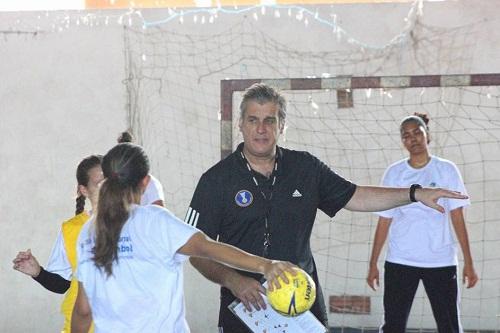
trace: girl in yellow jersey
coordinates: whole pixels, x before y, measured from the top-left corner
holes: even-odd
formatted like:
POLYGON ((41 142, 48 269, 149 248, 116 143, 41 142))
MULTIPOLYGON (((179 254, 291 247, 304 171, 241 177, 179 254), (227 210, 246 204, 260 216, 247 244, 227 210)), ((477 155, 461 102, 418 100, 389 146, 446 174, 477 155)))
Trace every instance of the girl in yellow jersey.
POLYGON ((32 255, 30 250, 20 252, 14 260, 14 269, 29 275, 47 289, 54 292, 66 295, 61 306, 61 311, 65 318, 64 326, 61 333, 69 333, 71 326, 71 317, 78 290, 78 282, 73 278, 77 263, 76 252, 76 244, 81 228, 89 218, 91 212, 95 210, 97 203, 98 186, 103 178, 101 166, 102 155, 92 155, 83 159, 78 165, 76 175, 78 186, 77 191, 78 195, 76 199, 76 212, 74 217, 64 222, 63 223, 50 257, 46 269, 40 266, 36 258, 32 255), (90 201, 91 211, 89 212, 85 211, 85 202, 87 198, 90 201))

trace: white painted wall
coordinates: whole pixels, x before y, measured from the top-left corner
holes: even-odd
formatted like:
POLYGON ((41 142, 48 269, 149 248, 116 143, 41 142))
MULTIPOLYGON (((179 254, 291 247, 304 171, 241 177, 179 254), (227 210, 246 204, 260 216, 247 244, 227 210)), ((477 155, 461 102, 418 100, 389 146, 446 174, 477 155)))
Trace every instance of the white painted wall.
MULTIPOLYGON (((101 19, 99 26, 76 25, 76 19, 87 14, 80 12, 20 13, 0 13, 0 162, 0 186, 0 233, 4 238, 0 254, 0 332, 53 332, 61 327, 62 318, 58 313, 61 297, 47 292, 27 277, 11 269, 11 261, 19 250, 31 248, 42 264, 46 262, 61 222, 73 215, 75 186, 74 174, 77 163, 85 155, 104 152, 113 145, 118 132, 127 127, 128 93, 124 81, 131 69, 129 60, 140 58, 140 54, 125 56, 126 36, 133 36, 115 22, 122 12, 112 11, 96 13, 101 19), (68 28, 60 20, 69 15, 71 22, 68 28), (102 24, 104 16, 110 16, 109 25, 102 24), (36 36, 28 32, 41 30, 36 36)), ((238 77, 273 77, 318 75, 322 73, 362 75, 366 74, 389 75, 398 74, 500 72, 500 52, 497 45, 500 40, 500 23, 496 16, 499 1, 462 1, 425 3, 420 33, 437 43, 446 44, 453 40, 464 49, 437 55, 425 53, 430 44, 411 45, 411 39, 401 46, 399 55, 388 62, 355 53, 345 37, 339 41, 329 28, 310 19, 307 27, 282 11, 280 20, 272 18, 272 10, 255 22, 251 14, 233 16, 220 14, 213 25, 196 23, 187 15, 182 25, 176 21, 147 29, 148 39, 136 34, 129 49, 147 54, 146 63, 154 58, 151 45, 144 44, 157 32, 160 38, 172 38, 169 34, 216 35, 233 25, 245 27, 246 36, 266 32, 255 41, 268 37, 290 48, 312 52, 341 50, 367 61, 344 65, 314 58, 310 66, 297 69, 294 64, 301 61, 283 59, 283 54, 272 54, 246 50, 252 59, 233 61, 235 65, 219 74, 209 61, 197 73, 187 68, 169 69, 176 77, 147 86, 147 96, 140 96, 141 106, 151 111, 147 124, 144 118, 142 140, 152 159, 153 171, 164 183, 169 208, 183 218, 199 175, 219 159, 218 91, 220 75, 238 77), (170 99, 155 98, 157 89, 170 99), (429 63, 424 68, 418 66, 417 60, 429 63), (442 27, 435 31, 425 27, 442 27), (262 64, 253 60, 261 56, 262 64), (201 93, 197 99, 193 91, 201 93), (266 70, 269 64, 276 66, 266 70)), ((383 46, 403 30, 409 4, 340 5, 319 7, 320 16, 328 17, 332 10, 337 14, 337 22, 355 39, 367 44, 383 46)), ((188 319, 193 332, 216 332, 218 302, 217 287, 206 281, 186 264, 185 287, 188 319)), ((171 49, 155 50, 171 63, 191 60, 188 50, 168 44, 171 49)), ((168 12, 155 10, 141 13, 149 21, 168 17, 168 12)), ((215 44, 207 58, 228 57, 232 54, 218 54, 225 48, 215 44)), ((431 325, 427 315, 424 327, 431 325)), ((215 67, 224 61, 214 61, 215 67)))

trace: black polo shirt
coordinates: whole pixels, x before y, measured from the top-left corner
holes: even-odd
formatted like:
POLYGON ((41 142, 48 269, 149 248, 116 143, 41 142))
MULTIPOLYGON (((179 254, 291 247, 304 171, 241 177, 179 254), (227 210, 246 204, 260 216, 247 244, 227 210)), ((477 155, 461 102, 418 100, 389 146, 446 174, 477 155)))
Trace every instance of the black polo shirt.
POLYGON ((269 178, 248 169, 247 164, 241 153, 243 147, 243 143, 238 146, 237 150, 204 173, 199 181, 186 216, 186 222, 205 232, 209 237, 234 246, 253 254, 262 256, 264 251, 265 217, 268 216, 268 228, 270 236, 270 243, 267 258, 289 261, 297 265, 312 275, 317 276, 310 246, 310 238, 318 207, 332 218, 349 201, 354 193, 356 185, 338 175, 318 159, 307 152, 297 151, 277 147, 277 168, 269 178), (276 175, 275 185, 271 183, 276 175), (254 182, 253 177, 257 179, 258 185, 254 182))

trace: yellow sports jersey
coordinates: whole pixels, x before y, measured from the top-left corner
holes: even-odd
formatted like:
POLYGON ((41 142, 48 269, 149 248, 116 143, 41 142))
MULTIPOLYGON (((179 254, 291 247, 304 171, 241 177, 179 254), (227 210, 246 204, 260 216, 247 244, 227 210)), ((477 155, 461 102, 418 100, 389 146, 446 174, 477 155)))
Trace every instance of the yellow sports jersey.
MULTIPOLYGON (((78 282, 75 277, 75 273, 77 265, 77 258, 76 247, 79 234, 82 227, 89 218, 89 215, 85 212, 83 212, 62 223, 62 233, 66 255, 71 265, 72 271, 72 280, 69 288, 61 305, 61 311, 65 319, 62 333, 71 333, 71 321, 72 313, 78 292, 78 282)), ((89 332, 93 332, 93 324, 89 331, 89 332)))

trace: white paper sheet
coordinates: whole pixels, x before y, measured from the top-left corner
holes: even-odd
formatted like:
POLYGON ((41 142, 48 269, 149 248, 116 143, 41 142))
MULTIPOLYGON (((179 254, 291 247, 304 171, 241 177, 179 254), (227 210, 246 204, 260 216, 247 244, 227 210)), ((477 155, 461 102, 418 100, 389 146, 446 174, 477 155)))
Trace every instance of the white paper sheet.
POLYGON ((282 315, 275 311, 267 301, 267 297, 263 295, 265 301, 267 306, 266 310, 262 310, 258 311, 252 308, 252 311, 248 311, 241 302, 237 300, 227 307, 250 328, 255 333, 324 333, 328 331, 314 315, 309 311, 295 317, 287 317, 282 315))

